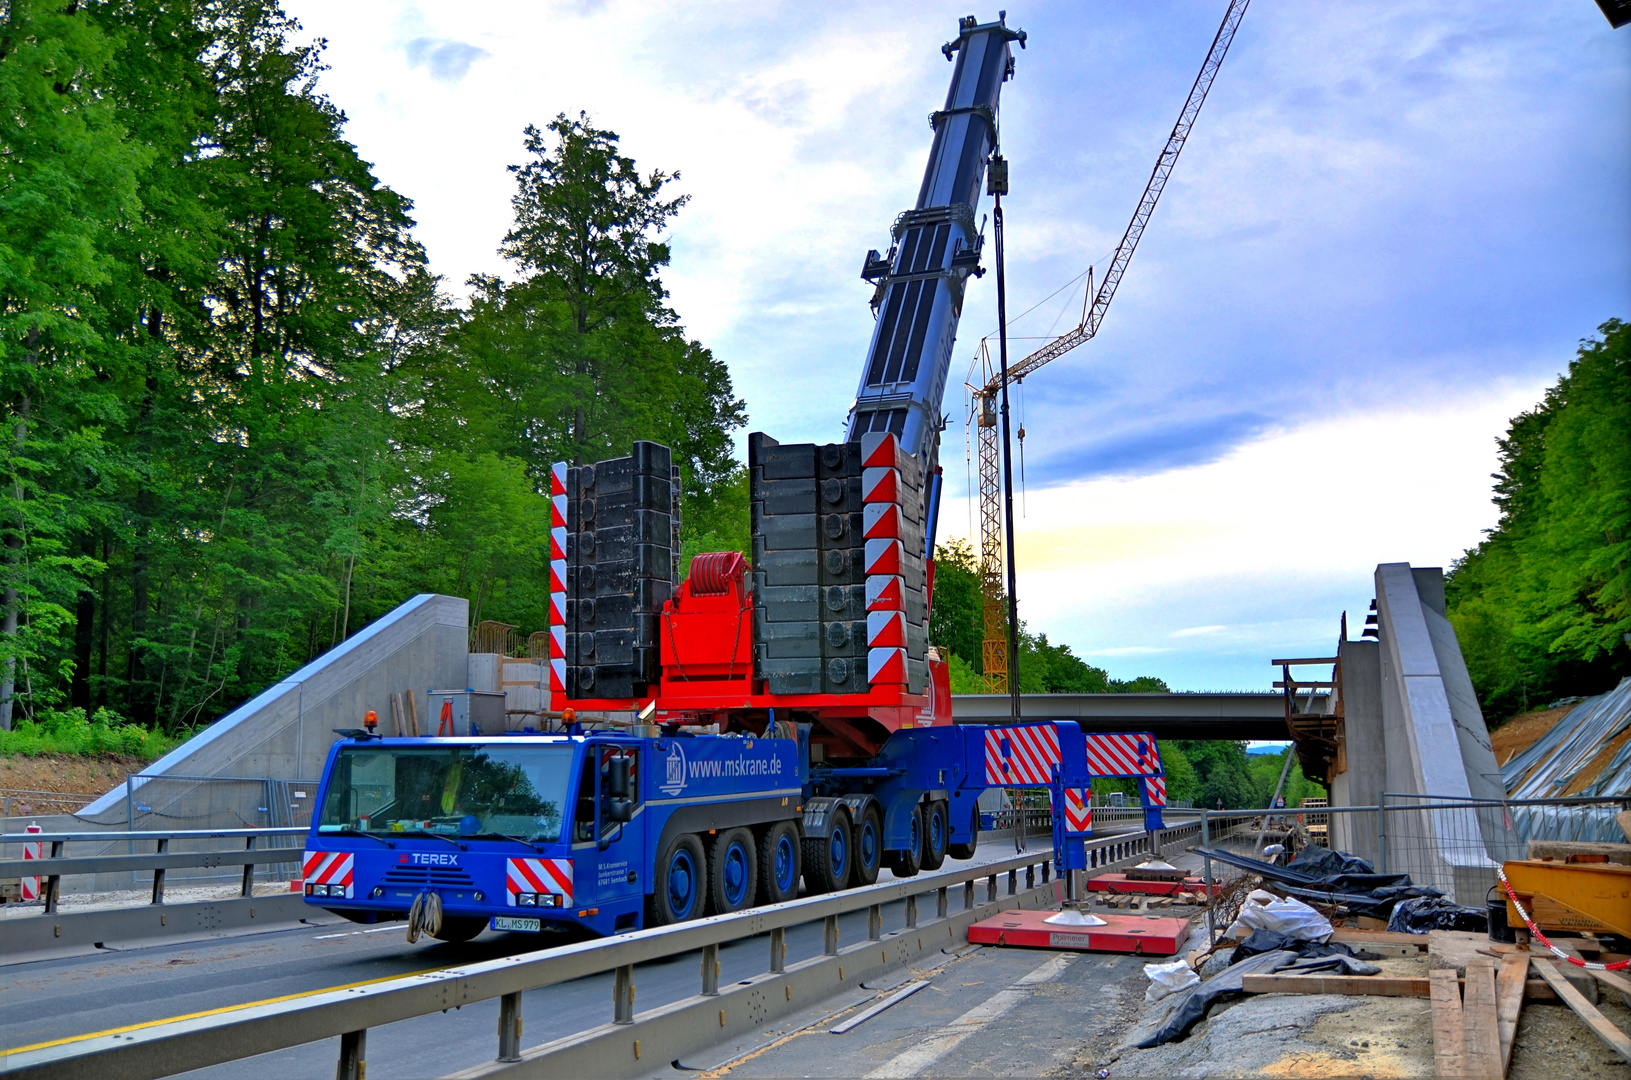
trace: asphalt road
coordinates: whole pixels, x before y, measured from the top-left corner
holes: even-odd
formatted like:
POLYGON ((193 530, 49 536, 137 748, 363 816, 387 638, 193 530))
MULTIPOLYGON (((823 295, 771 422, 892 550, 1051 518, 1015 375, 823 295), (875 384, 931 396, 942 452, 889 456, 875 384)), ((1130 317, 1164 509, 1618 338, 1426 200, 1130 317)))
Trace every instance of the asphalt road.
MULTIPOLYGON (((15 1048, 277 998, 348 986, 549 947, 550 939, 488 932, 468 944, 406 943, 401 923, 376 927, 336 924, 12 965, 0 980, 0 1046, 15 1048)), ((366 1055, 371 1079, 434 1077, 491 1059, 496 1049, 497 1001, 370 1030, 366 1055)), ((523 996, 524 1046, 532 1046, 610 1021, 612 980, 609 974, 532 991, 523 996)), ((213 1077, 304 1077, 332 1075, 339 1040, 329 1040, 188 1074, 213 1077)), ((699 952, 641 966, 636 970, 637 1006, 641 1011, 693 995, 699 990, 699 952)), ((767 934, 720 947, 721 983, 744 979, 767 970, 767 934)), ((817 922, 787 931, 788 962, 821 953, 821 927, 817 922)), ((1013 840, 992 838, 981 844, 975 865, 1013 855, 1013 840)), ((866 937, 865 911, 841 919, 841 938, 846 944, 866 937)), ((903 904, 884 907, 885 931, 904 925, 903 904)), ((1030 838, 1028 850, 1042 850, 1050 841, 1041 835, 1030 838)))

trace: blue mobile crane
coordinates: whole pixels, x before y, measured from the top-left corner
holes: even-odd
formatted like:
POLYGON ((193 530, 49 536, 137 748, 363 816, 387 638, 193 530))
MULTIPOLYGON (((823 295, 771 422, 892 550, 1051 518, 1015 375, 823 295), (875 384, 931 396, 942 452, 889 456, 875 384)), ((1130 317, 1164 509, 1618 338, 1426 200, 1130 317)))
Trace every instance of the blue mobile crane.
POLYGON ((1062 810, 1057 830, 1065 870, 1091 828, 1089 789, 1093 777, 1135 777, 1149 828, 1160 828, 1166 786, 1151 734, 1084 734, 1075 723, 952 726, 947 666, 928 642, 943 394, 968 277, 980 275, 979 197, 1006 184, 1006 165, 997 154, 999 90, 1015 69, 1011 45, 1027 41, 1000 18, 988 24, 967 16, 942 51, 955 66, 944 107, 929 117, 935 136, 916 205, 896 218, 887 255, 871 250, 862 264, 877 319, 844 444, 785 446, 757 433, 749 437, 753 554, 696 555, 683 582, 679 572, 679 476, 666 447, 637 442, 630 457, 552 470, 550 708, 560 715, 622 713, 640 722, 620 727, 572 721, 561 734, 386 739, 358 730, 331 749, 302 866, 306 901, 358 922, 407 919, 409 933, 463 941, 486 929, 532 931, 572 924, 602 935, 795 898, 874 882, 882 866, 903 877, 976 852, 980 795, 990 788, 1048 788, 1062 810))

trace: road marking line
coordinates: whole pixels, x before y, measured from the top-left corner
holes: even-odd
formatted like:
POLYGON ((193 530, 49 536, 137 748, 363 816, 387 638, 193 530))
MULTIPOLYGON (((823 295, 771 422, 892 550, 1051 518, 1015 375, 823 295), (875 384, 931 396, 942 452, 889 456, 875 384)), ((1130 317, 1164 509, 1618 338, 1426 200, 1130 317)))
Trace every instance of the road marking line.
POLYGON ((892 1080, 920 1075, 962 1042, 1005 1014, 1029 996, 1031 987, 1056 979, 1074 959, 1074 955, 1061 955, 1050 960, 982 1003, 946 1025, 940 1032, 925 1039, 915 1047, 900 1054, 865 1075, 868 1080, 892 1080))
POLYGON ((339 991, 446 970, 445 968, 432 968, 292 994, 246 1003, 207 1010, 23 1046, 0 1050, 0 1060, 6 1056, 149 1028, 165 1024, 183 1021, 339 991))
POLYGON ((312 940, 328 940, 363 934, 368 934, 405 929, 400 925, 383 926, 360 931, 344 932, 333 934, 313 936, 312 940))

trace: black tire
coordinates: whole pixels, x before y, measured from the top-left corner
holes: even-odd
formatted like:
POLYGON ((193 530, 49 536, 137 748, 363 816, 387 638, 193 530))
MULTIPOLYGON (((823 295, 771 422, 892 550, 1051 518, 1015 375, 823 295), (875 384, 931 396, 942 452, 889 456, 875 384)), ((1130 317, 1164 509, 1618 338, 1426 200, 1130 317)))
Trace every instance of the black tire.
POLYGON ((712 914, 728 914, 754 906, 757 889, 757 846, 750 829, 739 828, 720 831, 715 838, 709 858, 709 901, 712 914))
POLYGON ((654 892, 646 898, 646 927, 652 927, 676 924, 701 915, 707 903, 707 861, 700 841, 696 835, 682 834, 671 839, 659 856, 654 873, 654 892))
POLYGON ((760 902, 767 904, 780 903, 797 898, 801 869, 802 846, 797 826, 791 821, 782 821, 768 827, 759 840, 758 858, 760 902))
POLYGON ((898 878, 906 878, 916 876, 922 868, 922 851, 925 834, 923 809, 921 805, 913 809, 911 844, 907 851, 892 851, 886 854, 883 864, 898 878))
POLYGON ((974 857, 978 844, 980 829, 980 819, 978 805, 971 807, 971 837, 969 843, 951 843, 948 848, 948 853, 953 859, 965 860, 974 857))
POLYGON ((442 942, 455 943, 467 942, 479 935, 489 925, 486 918, 474 917, 444 916, 438 930, 431 936, 442 942))
POLYGON ((883 832, 882 819, 878 804, 874 802, 868 805, 860 820, 854 828, 854 856, 851 881, 854 886, 867 886, 875 883, 882 863, 883 849, 883 832))
POLYGON ((937 800, 929 803, 923 810, 923 842, 921 848, 921 869, 928 871, 939 870, 948 855, 949 839, 948 807, 946 802, 937 800))
POLYGON ((811 895, 838 891, 847 887, 853 860, 853 839, 849 814, 843 806, 833 807, 831 829, 826 837, 806 837, 803 842, 803 873, 807 890, 811 895))

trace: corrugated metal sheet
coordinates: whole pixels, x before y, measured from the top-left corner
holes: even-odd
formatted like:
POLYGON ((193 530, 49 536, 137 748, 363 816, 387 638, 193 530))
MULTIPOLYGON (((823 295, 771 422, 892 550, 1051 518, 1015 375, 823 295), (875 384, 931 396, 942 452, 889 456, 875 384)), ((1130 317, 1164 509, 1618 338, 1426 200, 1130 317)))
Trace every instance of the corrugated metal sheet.
MULTIPOLYGON (((1624 679, 1613 691, 1581 702, 1532 745, 1512 758, 1501 772, 1509 798, 1520 799, 1561 797, 1580 774, 1607 745, 1631 725, 1631 678, 1624 679)), ((1601 766, 1596 778, 1575 793, 1582 795, 1631 795, 1631 742, 1626 743, 1601 766)))

